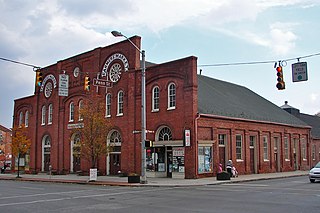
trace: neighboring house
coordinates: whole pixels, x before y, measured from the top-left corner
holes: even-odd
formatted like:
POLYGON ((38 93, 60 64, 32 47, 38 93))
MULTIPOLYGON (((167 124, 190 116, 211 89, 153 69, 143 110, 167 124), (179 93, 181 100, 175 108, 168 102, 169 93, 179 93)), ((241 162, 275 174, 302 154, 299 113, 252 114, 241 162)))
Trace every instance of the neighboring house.
MULTIPOLYGON (((241 86, 202 76, 197 74, 197 58, 192 56, 185 58, 160 64, 147 63, 146 76, 146 112, 147 140, 153 142, 153 147, 146 148, 146 158, 147 176, 193 178, 198 178, 216 175, 218 163, 224 163, 231 158, 241 174, 290 171, 309 168, 307 145, 310 139, 310 126, 246 88, 241 86)), ((112 45, 96 49, 59 61, 55 64, 41 69, 43 73, 43 82, 41 86, 35 86, 35 95, 15 100, 14 115, 14 127, 25 122, 32 142, 29 156, 25 160, 27 173, 48 172, 50 164, 56 173, 71 173, 88 170, 90 166, 86 160, 81 158, 76 148, 81 142, 81 137, 72 132, 73 128, 83 125, 79 110, 86 99, 93 99, 96 93, 105 97, 105 113, 101 115, 110 121, 113 127, 108 133, 106 143, 114 148, 109 154, 99 160, 98 167, 99 173, 103 175, 118 175, 118 173, 141 173, 141 167, 141 109, 141 83, 140 52, 128 41, 126 40, 112 45), (59 75, 64 73, 69 76, 68 96, 59 96, 59 75), (93 86, 92 80, 95 78, 111 82, 111 88, 93 86), (87 74, 91 79, 91 87, 90 91, 84 91, 84 79, 87 74)), ((135 36, 129 39, 140 48, 141 37, 135 36)))
POLYGON ((306 123, 312 127, 311 132, 311 137, 310 150, 309 148, 310 154, 310 165, 313 167, 316 163, 320 161, 320 114, 315 115, 311 115, 302 113, 300 113, 300 110, 293 107, 289 105, 287 101, 285 101, 285 103, 281 108, 298 118, 306 123))
POLYGON ((12 135, 12 131, 9 129, 1 125, 0 126, 0 168, 1 168, 5 165, 11 167, 11 160, 12 154, 11 149, 12 135))

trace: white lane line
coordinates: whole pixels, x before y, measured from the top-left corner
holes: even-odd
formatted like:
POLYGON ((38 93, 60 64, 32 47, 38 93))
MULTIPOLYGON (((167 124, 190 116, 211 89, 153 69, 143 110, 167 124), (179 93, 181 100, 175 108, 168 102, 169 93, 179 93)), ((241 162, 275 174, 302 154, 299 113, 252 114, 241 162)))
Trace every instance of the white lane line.
POLYGON ((30 187, 18 187, 21 188, 26 189, 39 190, 44 190, 44 188, 30 187))
POLYGON ((259 184, 247 184, 235 183, 233 184, 232 182, 231 184, 227 184, 223 186, 242 186, 257 187, 268 187, 271 185, 259 184))
MULTIPOLYGON (((90 198, 108 196, 120 195, 125 194, 131 194, 147 192, 154 191, 159 191, 168 190, 168 188, 164 189, 152 189, 148 190, 132 191, 119 192, 111 193, 100 194, 92 195, 88 195, 69 197, 64 198, 46 199, 42 200, 26 201, 22 202, 8 203, 0 204, 0 207, 5 206, 23 205, 30 204, 41 203, 48 202, 52 202, 70 200, 75 199, 90 198)), ((55 194, 57 194, 56 192, 55 194)))
POLYGON ((14 196, 4 197, 0 197, 0 200, 9 199, 15 198, 34 197, 40 196, 53 195, 68 194, 72 193, 83 192, 95 191, 93 190, 76 190, 78 191, 73 191, 61 192, 45 193, 37 194, 21 195, 14 196))

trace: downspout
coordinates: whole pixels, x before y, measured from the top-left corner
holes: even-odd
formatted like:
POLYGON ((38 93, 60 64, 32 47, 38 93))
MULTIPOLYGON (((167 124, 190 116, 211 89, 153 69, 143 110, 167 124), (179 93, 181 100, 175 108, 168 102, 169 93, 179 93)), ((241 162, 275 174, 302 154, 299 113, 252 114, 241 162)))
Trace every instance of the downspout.
POLYGON ((195 176, 199 175, 198 174, 197 169, 198 171, 198 147, 197 149, 198 145, 197 147, 198 137, 198 120, 199 120, 201 116, 200 113, 197 113, 197 117, 195 119, 195 154, 196 152, 195 157, 195 164, 196 164, 194 168, 195 168, 194 174, 196 174, 195 176))

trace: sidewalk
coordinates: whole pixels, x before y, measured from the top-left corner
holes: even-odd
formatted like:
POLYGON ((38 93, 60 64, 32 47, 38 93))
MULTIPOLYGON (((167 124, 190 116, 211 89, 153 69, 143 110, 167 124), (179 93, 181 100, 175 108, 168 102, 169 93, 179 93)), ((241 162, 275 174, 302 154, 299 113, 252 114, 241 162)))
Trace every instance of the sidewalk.
POLYGON ((43 182, 67 183, 82 184, 100 185, 119 186, 130 186, 139 187, 143 186, 160 187, 167 187, 192 186, 213 185, 244 182, 257 180, 261 180, 281 178, 291 177, 298 176, 306 176, 308 173, 308 171, 295 171, 291 172, 271 173, 264 174, 260 174, 242 175, 236 178, 232 178, 231 180, 223 181, 217 181, 215 177, 196 179, 185 179, 163 178, 147 178, 147 184, 133 183, 128 183, 127 177, 108 176, 98 176, 97 181, 89 182, 89 176, 81 176, 72 174, 66 175, 49 175, 40 173, 36 175, 24 174, 19 175, 22 178, 16 178, 17 174, 0 174, 0 180, 32 181, 43 182))

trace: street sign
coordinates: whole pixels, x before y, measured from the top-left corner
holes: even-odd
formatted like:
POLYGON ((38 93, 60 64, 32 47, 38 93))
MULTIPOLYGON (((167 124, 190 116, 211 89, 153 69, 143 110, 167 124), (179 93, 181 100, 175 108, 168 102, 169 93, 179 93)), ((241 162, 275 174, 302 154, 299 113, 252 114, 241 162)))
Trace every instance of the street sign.
POLYGON ((99 79, 94 78, 93 81, 93 85, 95 86, 104 87, 111 88, 112 86, 112 82, 107 80, 99 79))
POLYGON ((59 86, 58 95, 61 96, 68 96, 68 84, 69 76, 65 74, 60 74, 59 77, 59 86))
POLYGON ((308 80, 307 71, 307 62, 300 62, 292 64, 292 78, 293 82, 307 81, 308 80))

